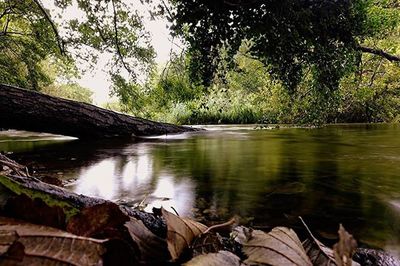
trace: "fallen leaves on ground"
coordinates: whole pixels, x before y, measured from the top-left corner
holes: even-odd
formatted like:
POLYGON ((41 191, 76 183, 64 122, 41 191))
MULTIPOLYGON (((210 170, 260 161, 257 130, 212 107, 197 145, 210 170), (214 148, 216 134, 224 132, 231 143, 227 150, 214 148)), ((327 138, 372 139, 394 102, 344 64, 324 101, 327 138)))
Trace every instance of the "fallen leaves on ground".
POLYGON ((106 228, 118 228, 122 233, 123 229, 130 240, 130 245, 118 238, 102 240, 79 236, 50 227, 36 225, 8 218, 0 217, 0 263, 23 265, 41 265, 45 264, 74 265, 84 265, 113 264, 117 261, 119 265, 133 264, 139 261, 143 265, 157 265, 169 262, 184 261, 190 258, 182 255, 190 248, 193 252, 194 257, 189 261, 185 265, 282 265, 332 265, 337 266, 359 265, 351 260, 356 247, 355 239, 341 226, 339 230, 339 242, 335 245, 333 250, 325 246, 310 233, 311 238, 302 244, 294 231, 284 227, 275 227, 269 233, 240 226, 233 230, 234 239, 242 245, 242 251, 246 256, 226 248, 220 236, 207 230, 207 226, 187 218, 182 218, 161 208, 161 214, 167 226, 167 237, 163 238, 154 234, 138 219, 126 216, 114 203, 104 203, 85 209, 78 215, 72 218, 68 226, 69 230, 85 236, 97 235, 106 228))
POLYGON ((144 263, 165 262, 171 260, 176 261, 186 249, 188 249, 196 237, 202 234, 207 228, 207 226, 189 219, 180 217, 165 210, 166 209, 161 209, 161 214, 165 221, 167 226, 167 238, 165 239, 157 236, 153 233, 139 220, 131 217, 130 221, 125 223, 125 227, 127 228, 132 239, 137 245, 140 252, 140 261, 144 263))
POLYGON ((197 256, 209 253, 215 253, 225 248, 224 245, 222 238, 218 233, 207 232, 202 234, 195 238, 191 245, 192 252, 193 256, 197 256))
POLYGON ((211 253, 200 255, 192 259, 188 262, 183 265, 188 266, 205 266, 203 265, 212 266, 237 266, 246 265, 242 263, 239 257, 232 253, 227 251, 220 251, 217 253, 211 253))
POLYGON ((21 243, 17 241, 19 237, 15 231, 5 231, 1 230, 0 233, 0 263, 1 261, 1 257, 5 256, 12 260, 21 260, 23 256, 24 251, 24 247, 21 243))
POLYGON ((207 226, 187 218, 182 218, 169 212, 162 208, 162 215, 166 222, 167 226, 167 241, 168 249, 171 255, 172 260, 176 261, 180 256, 191 244, 195 237, 207 230, 207 226))
POLYGON ((74 234, 82 236, 101 238, 104 237, 104 230, 108 228, 116 228, 120 226, 123 226, 126 221, 129 221, 129 217, 120 210, 119 206, 114 203, 110 202, 107 202, 90 207, 81 210, 80 213, 70 218, 67 225, 67 231, 74 234))
POLYGON ((305 249, 313 264, 316 265, 336 266, 335 258, 332 249, 331 249, 327 247, 317 239, 308 239, 302 243, 305 249))
POLYGON ((157 236, 153 233, 144 225, 142 221, 131 217, 130 221, 126 222, 125 225, 132 239, 137 245, 140 253, 139 260, 144 264, 151 264, 157 262, 165 262, 170 260, 170 255, 167 246, 166 240, 162 238, 157 236))
POLYGON ((271 232, 267 233, 259 230, 253 230, 240 226, 233 230, 237 234, 236 237, 237 241, 243 245, 243 251, 248 257, 244 262, 251 265, 312 265, 312 264, 294 230, 284 227, 274 227, 271 232))
MULTIPOLYGON (((349 248, 347 245, 351 245, 352 247, 351 249, 356 248, 352 245, 356 245, 355 241, 352 236, 347 233, 342 226, 341 227, 342 230, 339 229, 339 239, 342 238, 342 243, 339 242, 339 244, 337 247, 338 253, 336 256, 334 250, 327 247, 316 238, 311 232, 301 217, 300 219, 304 225, 310 236, 310 239, 304 240, 303 245, 307 253, 311 260, 314 265, 340 266, 345 265, 351 265, 355 266, 359 265, 358 263, 353 261, 351 258, 353 254, 350 256, 345 254, 349 248), (346 261, 347 264, 342 264, 342 260, 337 260, 337 256, 348 256, 345 258, 351 261, 346 261), (345 231, 347 235, 344 233, 345 231)), ((354 253, 354 250, 350 251, 354 253)))
POLYGON ((356 250, 357 246, 357 244, 355 240, 352 235, 347 232, 342 225, 341 223, 338 231, 339 237, 339 242, 335 244, 333 248, 336 261, 339 266, 351 266, 352 264, 352 258, 356 250))
POLYGON ((3 235, 7 235, 8 243, 1 242, 4 253, 0 255, 0 264, 25 265, 52 265, 56 264, 61 265, 98 265, 102 264, 102 256, 106 251, 103 246, 104 240, 99 240, 88 238, 80 237, 54 228, 26 223, 8 218, 0 217, 0 231, 3 235), (9 251, 14 245, 18 245, 23 248, 20 257, 12 256, 9 251))

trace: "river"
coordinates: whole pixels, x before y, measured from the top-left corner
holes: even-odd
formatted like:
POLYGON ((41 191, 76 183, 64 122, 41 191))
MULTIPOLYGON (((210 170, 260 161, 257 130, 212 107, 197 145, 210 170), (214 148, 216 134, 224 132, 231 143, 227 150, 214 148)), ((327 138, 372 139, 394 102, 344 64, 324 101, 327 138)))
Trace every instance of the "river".
POLYGON ((180 215, 194 217, 202 221, 223 221, 236 214, 242 217, 241 221, 260 229, 268 229, 279 224, 301 229, 298 216, 302 216, 312 231, 325 242, 333 242, 340 222, 355 236, 361 246, 382 248, 399 257, 400 252, 400 125, 378 124, 353 124, 349 125, 332 125, 321 128, 280 128, 268 130, 254 130, 252 126, 209 126, 205 132, 149 138, 129 142, 104 140, 95 142, 85 142, 70 138, 45 134, 11 131, 0 132, 0 150, 9 153, 12 158, 28 165, 39 174, 53 175, 65 180, 69 189, 79 193, 122 202, 129 205, 143 203, 148 204, 146 209, 150 211, 153 206, 174 207, 180 215))

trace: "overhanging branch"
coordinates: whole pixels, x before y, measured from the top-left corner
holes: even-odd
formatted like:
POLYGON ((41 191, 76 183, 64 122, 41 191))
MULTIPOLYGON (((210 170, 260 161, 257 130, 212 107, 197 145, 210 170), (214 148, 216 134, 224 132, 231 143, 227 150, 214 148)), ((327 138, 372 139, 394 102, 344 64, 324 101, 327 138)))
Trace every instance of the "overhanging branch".
POLYGON ((111 0, 113 10, 113 14, 114 30, 115 38, 116 52, 123 66, 131 76, 135 77, 134 73, 133 72, 129 66, 126 63, 124 59, 120 45, 120 42, 118 34, 117 15, 118 15, 116 9, 115 5, 114 0, 111 0))
POLYGON ((40 2, 40 0, 34 0, 35 4, 37 5, 47 21, 49 22, 56 37, 57 43, 61 54, 64 55, 65 55, 65 53, 64 46, 58 31, 56 26, 52 20, 50 16, 40 2))
POLYGON ((378 55, 392 62, 400 62, 400 56, 390 54, 386 52, 381 49, 373 48, 360 45, 359 47, 358 45, 358 50, 362 51, 363 52, 378 55))

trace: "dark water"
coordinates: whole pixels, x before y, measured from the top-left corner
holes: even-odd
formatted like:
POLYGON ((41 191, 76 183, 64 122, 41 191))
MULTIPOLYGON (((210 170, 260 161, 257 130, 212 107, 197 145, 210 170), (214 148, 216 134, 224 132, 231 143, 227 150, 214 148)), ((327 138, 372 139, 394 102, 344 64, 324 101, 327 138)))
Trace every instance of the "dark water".
POLYGON ((145 199, 149 209, 153 206, 174 206, 180 215, 188 215, 207 220, 224 220, 236 213, 253 226, 267 229, 276 225, 284 225, 301 228, 297 217, 302 215, 313 232, 325 241, 334 240, 339 222, 354 235, 362 245, 383 248, 398 256, 400 252, 400 125, 339 125, 318 129, 284 128, 273 130, 256 130, 228 127, 211 128, 208 132, 186 135, 148 139, 138 142, 107 141, 90 143, 44 135, 28 136, 24 133, 0 132, 0 150, 13 152, 12 157, 28 164, 39 173, 56 175, 66 180, 77 179, 67 187, 76 192, 108 199, 136 203, 145 199))

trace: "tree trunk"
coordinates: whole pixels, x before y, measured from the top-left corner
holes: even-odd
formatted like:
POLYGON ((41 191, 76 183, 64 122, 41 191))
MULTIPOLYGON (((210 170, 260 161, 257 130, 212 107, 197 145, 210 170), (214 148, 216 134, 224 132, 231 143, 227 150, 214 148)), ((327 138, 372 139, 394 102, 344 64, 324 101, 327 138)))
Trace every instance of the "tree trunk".
POLYGON ((58 134, 76 137, 83 139, 96 138, 124 137, 157 135, 179 133, 199 130, 194 128, 155 122, 118 113, 88 104, 55 97, 36 92, 0 84, 0 128, 25 130, 58 134))

